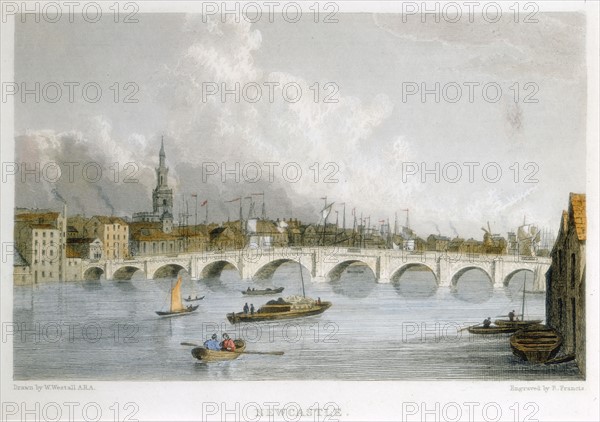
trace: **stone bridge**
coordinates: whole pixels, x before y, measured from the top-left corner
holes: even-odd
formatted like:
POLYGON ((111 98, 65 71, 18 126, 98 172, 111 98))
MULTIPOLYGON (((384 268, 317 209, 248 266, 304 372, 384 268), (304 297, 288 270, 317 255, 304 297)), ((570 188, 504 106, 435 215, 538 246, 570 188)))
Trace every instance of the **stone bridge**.
POLYGON ((192 278, 218 277, 225 267, 236 269, 242 279, 269 279, 281 265, 287 262, 295 262, 307 269, 313 282, 337 281, 348 266, 357 263, 365 265, 373 272, 376 282, 381 283, 396 282, 407 269, 417 266, 423 266, 429 269, 435 276, 438 286, 454 287, 462 274, 471 269, 479 269, 485 273, 495 288, 500 288, 507 285, 514 274, 523 270, 531 271, 534 275, 534 290, 545 291, 545 280, 544 275, 550 265, 550 258, 503 255, 468 254, 437 252, 411 252, 399 250, 326 247, 251 249, 230 251, 180 254, 171 256, 148 256, 127 260, 82 261, 81 279, 98 279, 103 275, 106 279, 127 280, 138 271, 142 271, 147 279, 174 277, 182 270, 187 271, 192 278))

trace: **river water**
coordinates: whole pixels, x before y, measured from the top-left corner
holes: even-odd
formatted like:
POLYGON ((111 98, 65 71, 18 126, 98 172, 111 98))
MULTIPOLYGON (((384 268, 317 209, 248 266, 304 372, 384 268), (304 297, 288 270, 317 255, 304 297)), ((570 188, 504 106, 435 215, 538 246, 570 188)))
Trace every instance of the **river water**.
MULTIPOLYGON (((172 280, 110 281, 62 282, 14 287, 14 319, 20 328, 14 336, 14 379, 19 380, 409 380, 454 379, 510 380, 579 379, 575 363, 548 366, 523 363, 511 354, 508 335, 477 336, 458 329, 516 310, 520 314, 522 302, 523 273, 517 274, 506 289, 493 290, 487 277, 477 270, 465 273, 454 290, 436 287, 432 274, 425 271, 407 271, 397 284, 376 284, 369 269, 351 266, 336 283, 311 283, 308 273, 304 272, 306 295, 333 302, 333 306, 322 315, 293 320, 232 326, 225 318, 226 312, 241 311, 245 301, 259 306, 275 296, 244 297, 240 291, 249 286, 233 270, 225 269, 219 278, 192 281, 184 274, 183 295, 205 295, 196 314, 160 319, 154 311, 165 310, 172 280), (233 361, 206 363, 196 361, 182 342, 201 343, 215 332, 220 335, 224 332, 247 341, 247 351, 284 351, 282 356, 247 354, 233 361)), ((302 293, 299 266, 285 263, 275 273, 272 280, 250 284, 257 288, 284 286, 283 296, 302 293)), ((526 318, 544 317, 545 294, 526 294, 526 318)))

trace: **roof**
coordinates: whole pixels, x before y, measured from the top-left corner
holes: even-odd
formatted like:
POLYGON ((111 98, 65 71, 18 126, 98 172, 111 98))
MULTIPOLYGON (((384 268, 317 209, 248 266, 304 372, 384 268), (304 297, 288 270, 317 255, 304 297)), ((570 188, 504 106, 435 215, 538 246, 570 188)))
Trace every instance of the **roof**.
POLYGON ((33 221, 38 220, 36 221, 46 220, 44 221, 52 220, 56 220, 60 216, 60 212, 41 212, 37 213, 35 212, 26 213, 20 214, 15 215, 15 221, 33 221))
POLYGON ((105 224, 112 224, 129 225, 123 219, 119 217, 107 216, 95 216, 91 218, 93 219, 97 219, 100 223, 105 224))
POLYGON ((53 225, 49 224, 30 224, 30 227, 33 229, 50 229, 57 230, 53 225))
POLYGON ((569 215, 572 216, 578 240, 581 241, 586 241, 586 228, 587 224, 586 213, 586 195, 582 194, 570 193, 569 202, 569 215))

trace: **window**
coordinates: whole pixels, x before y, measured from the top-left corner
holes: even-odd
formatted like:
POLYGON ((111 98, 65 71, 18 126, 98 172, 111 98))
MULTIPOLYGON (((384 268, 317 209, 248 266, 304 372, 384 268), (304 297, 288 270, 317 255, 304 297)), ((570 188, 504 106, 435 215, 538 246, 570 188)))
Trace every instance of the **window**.
POLYGON ((54 237, 54 232, 50 232, 50 237, 54 237))
POLYGON ((52 277, 53 276, 52 272, 49 272, 49 277, 52 277))
POLYGON ((558 258, 559 274, 563 274, 563 260, 562 249, 559 249, 558 252, 558 258))
POLYGON ((53 256, 55 254, 53 252, 55 251, 51 250, 49 252, 50 256, 53 256))
POLYGON ((38 232, 36 230, 35 232, 35 236, 37 237, 38 236, 38 232))
POLYGON ((42 277, 45 277, 45 271, 42 271, 42 277))
POLYGON ((576 272, 576 257, 575 253, 571 253, 571 261, 570 265, 571 279, 571 288, 575 288, 576 272))

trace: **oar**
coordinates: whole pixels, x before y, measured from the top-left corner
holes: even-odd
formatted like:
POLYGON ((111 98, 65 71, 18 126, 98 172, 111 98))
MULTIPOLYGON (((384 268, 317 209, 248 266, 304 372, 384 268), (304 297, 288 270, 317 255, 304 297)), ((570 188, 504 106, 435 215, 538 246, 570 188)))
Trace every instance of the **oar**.
MULTIPOLYGON (((269 355, 283 355, 284 353, 283 351, 267 352, 247 351, 233 351, 233 353, 244 354, 248 354, 269 355)), ((200 345, 192 343, 186 342, 179 343, 184 346, 201 347, 200 345)))

